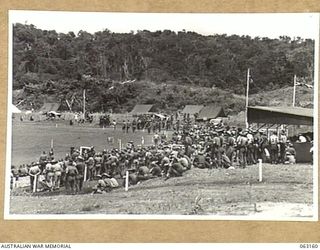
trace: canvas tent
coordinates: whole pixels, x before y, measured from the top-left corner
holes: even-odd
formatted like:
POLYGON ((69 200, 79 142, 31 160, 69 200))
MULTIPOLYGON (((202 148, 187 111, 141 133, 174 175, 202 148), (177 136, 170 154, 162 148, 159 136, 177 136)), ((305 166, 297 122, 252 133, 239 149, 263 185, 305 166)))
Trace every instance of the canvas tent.
POLYGON ((42 107, 40 108, 39 112, 45 113, 48 112, 53 111, 57 112, 59 110, 60 106, 60 104, 58 103, 44 103, 42 107))
POLYGON ((12 104, 11 107, 11 112, 14 113, 21 113, 21 109, 20 111, 16 106, 12 104))
POLYGON ((217 106, 213 105, 208 105, 201 109, 197 118, 198 121, 205 120, 209 120, 214 119, 218 117, 226 117, 226 115, 222 107, 217 106))
POLYGON ((204 106, 202 105, 186 105, 182 111, 181 113, 183 114, 187 114, 194 115, 199 113, 204 106))
POLYGON ((144 114, 148 113, 152 111, 153 105, 151 104, 149 105, 148 103, 147 105, 141 104, 137 104, 130 113, 130 114, 135 115, 144 114))

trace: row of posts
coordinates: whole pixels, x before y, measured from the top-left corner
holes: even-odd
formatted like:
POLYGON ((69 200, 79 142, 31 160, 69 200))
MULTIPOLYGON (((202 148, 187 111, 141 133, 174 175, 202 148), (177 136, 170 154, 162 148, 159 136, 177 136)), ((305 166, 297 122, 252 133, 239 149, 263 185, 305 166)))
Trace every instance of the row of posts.
MULTIPOLYGON (((262 159, 258 159, 259 178, 259 182, 262 182, 262 159)), ((129 187, 129 171, 126 171, 125 180, 125 191, 128 191, 129 187)), ((34 176, 33 189, 33 193, 36 193, 36 187, 38 175, 36 175, 34 176)), ((119 151, 123 150, 122 149, 122 143, 121 139, 118 139, 118 143, 119 151)), ((84 171, 84 181, 88 180, 87 179, 87 166, 84 171)), ((15 178, 13 178, 13 187, 15 187, 15 178)), ((51 141, 51 148, 53 148, 53 138, 51 141)), ((144 141, 144 139, 142 136, 142 141, 144 141)))

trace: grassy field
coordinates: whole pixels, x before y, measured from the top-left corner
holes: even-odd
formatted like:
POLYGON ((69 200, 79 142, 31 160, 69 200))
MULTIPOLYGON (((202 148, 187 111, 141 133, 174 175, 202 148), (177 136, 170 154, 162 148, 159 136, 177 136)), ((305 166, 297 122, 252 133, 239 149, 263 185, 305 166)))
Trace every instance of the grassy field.
MULTIPOLYGON (((68 195, 63 190, 58 193, 40 193, 36 195, 18 190, 13 191, 10 197, 10 214, 126 214, 215 215, 229 215, 285 217, 312 217, 313 189, 312 166, 306 164, 288 165, 277 165, 263 164, 263 182, 258 182, 258 169, 256 165, 243 169, 192 169, 185 173, 183 177, 173 178, 166 181, 162 178, 148 180, 131 187, 127 193, 123 187, 114 190, 109 193, 90 195, 90 189, 95 183, 86 183, 84 194, 68 195)), ((56 128, 53 124, 22 124, 13 125, 13 163, 18 164, 35 160, 43 149, 48 151, 51 138, 54 138, 56 154, 62 157, 69 150, 70 146, 93 145, 99 150, 111 145, 106 145, 106 137, 113 136, 117 139, 122 138, 124 142, 131 140, 139 141, 143 135, 147 144, 152 139, 145 133, 141 132, 134 134, 130 133, 124 136, 120 130, 115 132, 109 129, 104 130, 96 128, 72 127, 60 125, 56 128)))
POLYGON ((44 151, 48 152, 50 150, 51 140, 53 138, 55 158, 58 159, 63 158, 66 154, 70 152, 70 147, 90 146, 94 146, 97 152, 113 147, 118 147, 118 139, 121 139, 124 145, 130 141, 134 141, 136 145, 141 144, 141 139, 143 136, 146 144, 152 144, 152 135, 149 135, 147 132, 139 131, 133 134, 131 131, 127 134, 123 133, 119 125, 116 131, 111 128, 102 129, 97 127, 78 125, 71 126, 65 123, 59 122, 56 128, 56 122, 15 122, 12 127, 12 164, 17 165, 29 163, 33 161, 39 161, 40 154, 44 151), (109 136, 114 138, 114 143, 110 143, 106 140, 109 136))
MULTIPOLYGON (((170 179, 166 181, 162 178, 152 179, 131 187, 127 193, 123 187, 114 190, 109 193, 92 195, 90 194, 68 195, 64 192, 55 194, 43 193, 36 195, 28 193, 15 192, 10 198, 10 213, 15 214, 135 214, 141 214, 212 215, 244 215, 282 217, 307 217, 312 216, 312 168, 308 165, 297 165, 293 166, 264 164, 264 182, 258 182, 258 166, 252 166, 245 169, 219 169, 209 170, 193 169, 185 173, 183 177, 170 179)), ((93 186, 90 182, 85 189, 89 191, 88 185, 93 186)))

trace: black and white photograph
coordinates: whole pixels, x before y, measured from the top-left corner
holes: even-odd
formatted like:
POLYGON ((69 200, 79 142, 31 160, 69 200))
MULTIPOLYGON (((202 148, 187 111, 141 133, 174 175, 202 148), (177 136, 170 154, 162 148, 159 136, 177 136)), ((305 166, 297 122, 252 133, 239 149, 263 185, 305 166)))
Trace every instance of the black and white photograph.
POLYGON ((318 123, 319 13, 152 13, 40 11, 11 10, 9 14, 9 61, 5 207, 5 219, 141 219, 318 221, 318 123))

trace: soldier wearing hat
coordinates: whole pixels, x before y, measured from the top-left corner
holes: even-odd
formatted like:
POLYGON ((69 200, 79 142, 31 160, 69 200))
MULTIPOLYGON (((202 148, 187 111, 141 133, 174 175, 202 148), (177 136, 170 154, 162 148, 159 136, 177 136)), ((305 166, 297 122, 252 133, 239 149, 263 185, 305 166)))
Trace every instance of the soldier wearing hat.
POLYGON ((145 180, 146 180, 150 179, 151 175, 150 177, 150 171, 148 167, 146 166, 140 166, 137 171, 137 177, 138 181, 145 180))
POLYGON ((290 164, 294 164, 296 161, 296 151, 293 146, 293 144, 289 141, 288 140, 287 146, 285 152, 286 155, 285 162, 290 164))
POLYGON ((274 133, 270 136, 269 141, 270 152, 271 164, 277 164, 278 156, 278 142, 279 140, 276 132, 272 132, 274 133))
POLYGON ((232 132, 228 131, 226 133, 226 152, 225 152, 227 157, 230 159, 231 163, 232 164, 234 156, 236 144, 236 140, 234 136, 232 136, 232 132))
POLYGON ((108 157, 107 151, 105 148, 102 153, 101 159, 102 163, 101 168, 101 172, 99 173, 105 173, 107 169, 107 165, 108 157))
POLYGON ((46 184, 50 191, 52 191, 54 187, 54 170, 53 166, 51 162, 48 162, 45 167, 45 169, 43 173, 45 174, 45 178, 46 184))
POLYGON ((116 170, 118 166, 119 160, 117 156, 117 149, 115 149, 115 150, 111 152, 111 154, 108 159, 107 164, 107 172, 111 175, 113 175, 116 170))
POLYGON ((287 140, 286 131, 284 130, 282 130, 279 136, 279 141, 280 157, 279 162, 284 163, 285 161, 285 157, 286 153, 285 155, 286 145, 287 140))
POLYGON ((70 191, 75 194, 76 190, 76 178, 79 172, 78 171, 76 167, 76 165, 74 161, 70 158, 67 165, 66 170, 66 188, 69 193, 70 191))
POLYGON ((149 171, 152 176, 156 177, 160 177, 162 176, 162 172, 160 167, 157 163, 157 161, 154 161, 150 163, 150 169, 149 171))
POLYGON ((180 162, 179 164, 179 159, 175 156, 171 156, 171 160, 166 176, 166 180, 170 178, 171 177, 178 177, 182 176, 183 172, 187 171, 186 170, 180 162))
POLYGON ((38 178, 41 173, 41 171, 39 163, 38 164, 34 164, 30 167, 29 171, 30 181, 30 187, 32 192, 34 185, 35 180, 36 182, 36 191, 38 187, 39 178, 38 178))
POLYGON ((240 131, 238 136, 237 139, 237 148, 238 152, 239 164, 241 168, 245 168, 247 163, 247 156, 246 158, 247 152, 246 154, 247 148, 247 140, 248 140, 246 136, 247 133, 244 131, 240 131))
POLYGON ((134 134, 137 128, 137 120, 135 119, 134 118, 131 124, 132 124, 132 131, 134 134))
POLYGON ((100 174, 103 172, 101 172, 102 164, 102 155, 99 151, 94 157, 94 171, 93 176, 97 176, 95 175, 100 174))
POLYGON ((214 163, 215 163, 215 167, 219 167, 218 168, 222 167, 221 160, 222 151, 221 150, 222 146, 221 139, 216 131, 213 131, 212 134, 213 137, 211 145, 211 158, 214 163))
POLYGON ((94 158, 91 156, 89 156, 88 160, 85 162, 87 167, 88 179, 89 180, 93 180, 94 176, 94 163, 95 165, 94 158))
POLYGON ((164 155, 161 160, 160 166, 163 172, 164 170, 164 173, 167 173, 170 163, 169 154, 170 156, 170 150, 167 151, 166 152, 165 150, 164 155))
POLYGON ((60 187, 61 178, 63 169, 63 160, 61 160, 59 161, 52 166, 54 174, 54 181, 53 188, 55 189, 59 189, 60 187))
POLYGON ((78 173, 76 177, 76 187, 78 192, 82 190, 84 178, 84 174, 86 166, 85 167, 84 158, 82 156, 78 156, 76 164, 76 168, 78 171, 78 173))
POLYGON ((119 185, 116 179, 112 178, 113 177, 106 173, 101 174, 103 175, 97 175, 98 179, 99 177, 97 185, 93 188, 93 194, 96 193, 100 193, 100 194, 105 192, 109 192, 114 188, 118 187, 119 185))
POLYGON ((72 157, 73 161, 76 161, 78 156, 80 155, 80 154, 79 150, 73 150, 72 154, 71 155, 71 159, 72 157))
POLYGON ((206 168, 210 169, 211 167, 210 163, 207 161, 203 152, 204 151, 199 151, 197 155, 195 157, 193 163, 194 167, 199 168, 206 168))
POLYGON ((42 172, 43 171, 44 171, 46 165, 48 160, 48 157, 45 151, 44 150, 40 156, 39 161, 40 166, 39 164, 39 166, 42 172))
POLYGON ((256 164, 256 162, 254 158, 254 137, 252 132, 248 130, 247 133, 246 138, 247 136, 247 163, 248 165, 255 164, 256 164))

